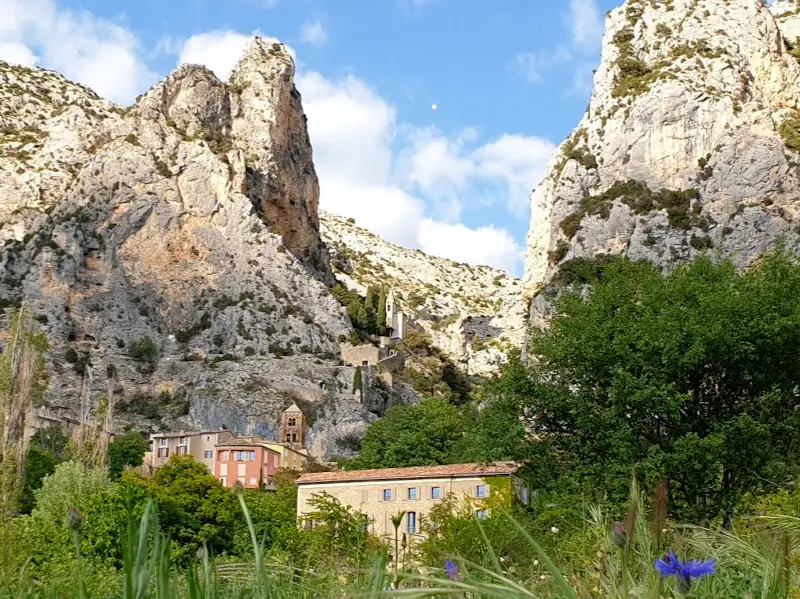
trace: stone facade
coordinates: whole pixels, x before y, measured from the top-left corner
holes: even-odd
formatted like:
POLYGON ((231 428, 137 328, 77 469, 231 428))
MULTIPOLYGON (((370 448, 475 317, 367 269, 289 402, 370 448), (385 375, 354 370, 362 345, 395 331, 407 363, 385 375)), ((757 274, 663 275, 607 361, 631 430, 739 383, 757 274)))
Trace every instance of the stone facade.
POLYGON ((306 445, 306 435, 307 431, 305 415, 294 402, 290 407, 281 414, 281 418, 278 430, 278 442, 288 446, 293 449, 304 449, 306 445))
MULTIPOLYGON (((426 535, 421 523, 434 506, 450 495, 459 500, 468 502, 479 517, 483 516, 492 493, 492 488, 500 488, 502 480, 511 478, 516 469, 516 464, 505 462, 485 465, 471 464, 303 474, 297 480, 298 489, 297 514, 304 526, 313 526, 306 516, 314 511, 310 501, 314 495, 325 492, 369 518, 368 531, 384 539, 393 539, 395 532, 391 517, 403 511, 407 512, 398 531, 411 537, 421 538, 426 535)), ((512 499, 510 492, 504 501, 512 499)))

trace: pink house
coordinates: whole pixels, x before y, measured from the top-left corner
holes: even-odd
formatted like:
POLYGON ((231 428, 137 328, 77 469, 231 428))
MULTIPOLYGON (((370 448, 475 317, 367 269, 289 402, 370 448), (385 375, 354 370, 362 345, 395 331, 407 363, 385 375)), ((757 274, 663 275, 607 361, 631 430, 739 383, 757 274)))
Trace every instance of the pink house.
POLYGON ((280 469, 281 455, 276 451, 258 443, 241 440, 215 445, 215 475, 225 487, 232 488, 237 481, 242 483, 245 488, 260 488, 274 485, 274 473, 280 469))

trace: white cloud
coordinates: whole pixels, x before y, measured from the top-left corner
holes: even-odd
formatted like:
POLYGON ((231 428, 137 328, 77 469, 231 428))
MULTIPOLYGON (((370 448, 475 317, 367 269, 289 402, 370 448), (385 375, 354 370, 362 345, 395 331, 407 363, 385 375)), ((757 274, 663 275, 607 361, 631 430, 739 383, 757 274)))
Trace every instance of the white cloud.
POLYGON ((420 233, 420 242, 425 251, 461 262, 490 265, 511 272, 516 272, 523 258, 523 250, 508 231, 491 226, 484 226, 473 230, 461 224, 453 224, 424 219, 421 224, 420 233))
POLYGON ((551 50, 542 50, 535 52, 523 52, 516 54, 514 62, 509 66, 530 83, 540 83, 543 79, 546 72, 563 63, 567 62, 572 58, 571 54, 566 48, 559 46, 555 51, 551 50))
POLYGON ((476 149, 469 149, 477 134, 468 128, 450 140, 434 129, 416 129, 398 124, 395 109, 364 82, 353 76, 333 82, 316 73, 301 73, 296 84, 302 94, 321 187, 321 207, 332 212, 357 219, 358 223, 395 243, 464 262, 486 264, 518 273, 521 263, 521 248, 507 231, 489 225, 474 230, 455 220, 462 209, 461 193, 469 197, 473 185, 492 181, 505 189, 497 195, 518 194, 511 203, 526 204, 529 191, 538 181, 555 146, 547 141, 509 134, 476 149), (402 151, 395 151, 395 145, 409 143, 402 151))
POLYGON ((312 22, 304 23, 301 28, 301 40, 308 44, 320 46, 324 45, 327 41, 327 34, 320 20, 317 20, 312 22))
POLYGON ((29 67, 33 66, 37 63, 38 59, 28 47, 21 43, 17 42, 0 42, 0 60, 29 67))
POLYGON ((430 129, 416 133, 411 147, 404 152, 401 168, 405 178, 430 199, 441 203, 438 213, 447 218, 457 218, 470 202, 496 204, 498 198, 504 199, 506 208, 515 215, 523 216, 527 208, 530 191, 544 175, 550 159, 557 147, 548 140, 531 136, 506 134, 482 146, 470 150, 467 145, 476 139, 476 133, 469 128, 451 140, 437 131, 430 129), (489 198, 481 201, 476 197, 475 184, 491 187, 492 191, 489 198))
POLYGON ((481 177, 502 181, 507 187, 507 207, 513 214, 522 215, 527 207, 529 194, 545 175, 547 167, 557 148, 551 141, 538 137, 513 134, 505 134, 498 139, 476 150, 473 155, 479 167, 479 173, 481 177))
POLYGON ((597 0, 570 0, 570 15, 572 38, 575 45, 585 51, 594 52, 599 49, 604 30, 604 25, 600 10, 597 4, 597 0))
POLYGON ((139 57, 140 45, 135 35, 127 29, 109 20, 96 17, 90 13, 58 8, 53 0, 0 0, 0 51, 7 60, 42 66, 58 71, 71 79, 89 86, 102 96, 118 102, 128 103, 139 93, 158 78, 139 57))

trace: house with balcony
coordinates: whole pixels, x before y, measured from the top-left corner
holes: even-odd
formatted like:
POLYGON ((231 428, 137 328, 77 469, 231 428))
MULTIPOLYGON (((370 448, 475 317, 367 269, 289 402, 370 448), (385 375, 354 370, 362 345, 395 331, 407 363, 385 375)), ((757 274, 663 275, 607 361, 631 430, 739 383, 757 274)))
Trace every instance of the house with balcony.
POLYGON ((435 506, 450 495, 474 511, 477 518, 489 517, 491 506, 510 504, 514 496, 527 503, 527 492, 514 477, 518 467, 514 462, 499 462, 488 464, 475 463, 435 466, 310 473, 303 474, 295 481, 298 486, 297 512, 303 526, 314 528, 312 498, 324 492, 334 497, 341 503, 367 516, 369 531, 379 537, 389 540, 394 538, 395 530, 391 517, 404 512, 399 532, 408 536, 410 543, 414 537, 421 538, 426 535, 421 522, 435 506))

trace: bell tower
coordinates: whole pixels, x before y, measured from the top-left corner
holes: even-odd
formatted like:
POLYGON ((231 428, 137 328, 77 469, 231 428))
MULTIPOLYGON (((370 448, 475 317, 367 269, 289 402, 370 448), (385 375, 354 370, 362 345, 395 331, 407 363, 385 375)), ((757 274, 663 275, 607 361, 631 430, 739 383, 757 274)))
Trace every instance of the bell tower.
POLYGON ((282 413, 278 429, 278 442, 296 449, 305 449, 306 425, 305 416, 296 403, 294 403, 282 413))

